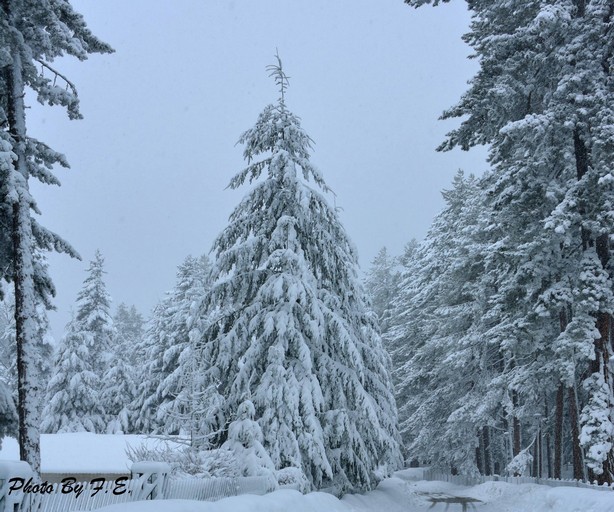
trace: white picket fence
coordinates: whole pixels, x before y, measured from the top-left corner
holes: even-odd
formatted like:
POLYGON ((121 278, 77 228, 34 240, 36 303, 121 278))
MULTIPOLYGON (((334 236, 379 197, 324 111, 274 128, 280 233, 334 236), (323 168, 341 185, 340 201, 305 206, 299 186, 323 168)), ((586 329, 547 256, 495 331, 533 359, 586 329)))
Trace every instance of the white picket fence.
POLYGON ((225 497, 234 496, 245 494, 254 494, 263 495, 274 490, 277 484, 267 477, 242 477, 240 478, 209 478, 205 479, 197 478, 189 478, 169 480, 166 488, 164 491, 164 498, 169 499, 184 499, 208 501, 214 501, 225 497))
POLYGON ((130 502, 146 498, 142 496, 143 486, 139 479, 130 479, 118 485, 115 481, 107 481, 102 484, 98 483, 84 482, 76 483, 82 491, 78 496, 75 492, 62 492, 60 486, 56 492, 46 494, 25 494, 21 507, 21 511, 36 512, 56 512, 91 511, 105 506, 130 502))
POLYGON ((614 485, 590 483, 579 480, 567 479, 536 478, 530 477, 498 476, 500 475, 482 476, 452 475, 448 473, 432 469, 426 468, 423 473, 423 479, 428 480, 443 481, 466 486, 476 485, 492 481, 501 481, 513 484, 537 484, 555 487, 563 486, 587 488, 597 490, 614 491, 614 485))
POLYGON ((182 499, 212 501, 227 497, 245 494, 256 494, 263 495, 276 489, 277 483, 269 477, 210 478, 187 478, 173 479, 169 477, 170 468, 164 463, 135 463, 132 468, 132 478, 119 478, 115 480, 94 479, 88 482, 70 482, 70 484, 49 484, 46 488, 48 492, 15 491, 10 489, 11 478, 18 477, 25 481, 32 475, 29 466, 25 463, 0 463, 0 512, 85 512, 95 510, 105 506, 143 500, 182 499))

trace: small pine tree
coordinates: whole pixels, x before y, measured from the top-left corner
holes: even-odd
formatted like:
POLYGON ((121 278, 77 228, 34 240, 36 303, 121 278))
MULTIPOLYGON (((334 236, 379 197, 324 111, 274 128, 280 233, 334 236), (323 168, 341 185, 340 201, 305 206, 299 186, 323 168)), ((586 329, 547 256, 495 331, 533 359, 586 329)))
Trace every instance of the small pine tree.
POLYGON ((245 400, 238 407, 235 419, 230 423, 228 431, 228 439, 221 448, 233 451, 240 469, 239 469, 241 476, 272 476, 274 469, 274 465, 263 445, 264 437, 260 425, 254 420, 255 412, 254 404, 249 400, 245 400))

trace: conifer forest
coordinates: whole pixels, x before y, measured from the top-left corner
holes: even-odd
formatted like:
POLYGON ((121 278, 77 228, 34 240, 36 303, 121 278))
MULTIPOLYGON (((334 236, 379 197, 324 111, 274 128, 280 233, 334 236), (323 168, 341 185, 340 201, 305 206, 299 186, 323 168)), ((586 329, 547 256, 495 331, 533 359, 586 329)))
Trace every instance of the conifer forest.
MULTIPOLYGON (((192 206, 196 218, 176 212, 190 197, 165 184, 155 206, 178 226, 189 224, 196 249, 179 264, 169 256, 156 272, 174 274, 174 281, 144 306, 115 284, 109 287, 116 250, 96 240, 96 226, 46 222, 47 185, 59 185, 71 158, 37 137, 37 111, 59 111, 76 125, 94 101, 65 68, 102 66, 135 51, 110 30, 91 29, 85 0, 2 0, 0 8, 0 443, 10 437, 19 441, 19 458, 41 473, 40 435, 82 432, 114 435, 141 434, 180 441, 178 449, 132 451, 132 459, 168 462, 180 475, 265 476, 293 483, 302 492, 322 490, 338 495, 370 491, 399 469, 426 466, 456 475, 511 475, 614 484, 614 172, 614 0, 469 0, 455 4, 468 15, 460 45, 465 45, 473 67, 463 90, 430 121, 445 124, 448 133, 429 148, 404 139, 407 182, 381 186, 409 191, 439 169, 419 167, 419 153, 487 154, 482 166, 453 165, 428 222, 414 232, 405 226, 423 207, 409 199, 403 212, 377 222, 382 235, 361 269, 350 210, 343 209, 353 191, 363 187, 358 156, 342 155, 347 163, 337 176, 319 157, 319 144, 339 150, 353 137, 385 167, 389 151, 355 125, 326 143, 310 133, 329 123, 328 116, 312 115, 309 109, 337 89, 313 81, 301 86, 300 62, 273 45, 253 68, 264 93, 244 81, 251 118, 222 148, 206 142, 211 126, 235 126, 228 101, 209 96, 209 82, 230 80, 237 64, 226 54, 227 67, 207 71, 196 85, 212 106, 202 120, 201 144, 185 155, 163 133, 201 130, 181 127, 175 118, 158 120, 165 130, 142 154, 154 161, 166 152, 205 170, 212 151, 239 151, 210 171, 223 180, 228 209, 209 208, 207 195, 192 206), (60 305, 55 295, 64 278, 53 275, 57 252, 79 282, 79 290, 60 305), (404 249, 385 239, 391 231, 404 239, 404 249), (59 330, 52 323, 59 312, 65 320, 59 330)), ((87 152, 110 169, 133 156, 113 153, 113 140, 139 128, 122 117, 122 100, 117 100, 114 126, 105 126, 109 138, 93 141, 87 152)), ((147 265, 174 244, 152 217, 134 228, 134 237, 155 241, 142 255, 126 253, 122 265, 147 265)), ((447 0, 388 0, 402 17, 439 20, 454 3, 447 0)), ((156 88, 157 77, 140 73, 140 82, 107 80, 102 70, 96 79, 119 98, 156 88)), ((152 99, 144 124, 152 123, 160 104, 175 102, 180 112, 182 82, 189 82, 197 64, 174 78, 178 87, 152 99)), ((181 184, 183 167, 129 166, 143 184, 168 178, 181 184)), ((147 217, 136 212, 148 201, 145 191, 131 201, 133 210, 97 212, 101 219, 120 217, 125 224, 147 217)), ((123 176, 111 189, 101 180, 99 197, 122 196, 132 179, 123 176)), ((382 85, 404 79, 398 63, 391 63, 382 85)), ((339 89, 354 97, 365 93, 358 82, 339 89)), ((160 81, 167 63, 182 56, 160 54, 160 81)), ((396 112, 402 124, 418 123, 409 112, 396 112)), ((98 198, 83 195, 87 209, 96 212, 98 198)), ((395 121, 369 129, 392 134, 395 121)), ((360 59, 362 49, 348 49, 348 59, 360 59)), ((364 76, 374 72, 368 65, 355 64, 364 76)), ((441 73, 453 81, 455 70, 445 66, 441 73)), ((70 173, 88 175, 80 162, 70 173)), ((61 141, 73 133, 57 126, 61 141)), ((61 187, 52 201, 67 200, 61 187)), ((126 291, 139 283, 123 278, 126 291)), ((244 1, 231 7, 239 17, 244 1)), ((382 170, 368 165, 376 180, 382 170)), ((421 91, 406 89, 420 102, 421 91)), ((445 84, 432 84, 434 96, 445 84)))

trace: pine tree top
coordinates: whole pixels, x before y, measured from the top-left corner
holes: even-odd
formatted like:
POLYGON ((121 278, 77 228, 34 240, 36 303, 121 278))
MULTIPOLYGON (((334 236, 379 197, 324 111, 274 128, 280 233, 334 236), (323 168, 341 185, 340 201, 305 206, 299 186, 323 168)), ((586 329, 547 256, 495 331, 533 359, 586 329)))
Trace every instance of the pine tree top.
POLYGON ((285 110, 285 93, 289 85, 289 77, 284 71, 282 62, 279 56, 278 52, 276 52, 275 57, 278 63, 269 65, 265 68, 269 71, 269 76, 274 78, 275 82, 279 89, 280 96, 278 101, 279 101, 280 110, 285 110))

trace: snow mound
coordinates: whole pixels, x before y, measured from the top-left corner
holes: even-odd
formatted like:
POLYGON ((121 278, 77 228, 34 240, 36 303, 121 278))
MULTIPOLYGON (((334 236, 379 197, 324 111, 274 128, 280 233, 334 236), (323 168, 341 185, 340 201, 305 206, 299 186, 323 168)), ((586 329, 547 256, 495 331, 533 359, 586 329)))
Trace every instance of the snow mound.
MULTIPOLYGON (((346 495, 341 500, 327 493, 317 492, 304 495, 294 490, 282 489, 263 496, 247 495, 227 498, 214 502, 200 502, 181 500, 148 501, 110 506, 98 512, 316 512, 427 512, 433 503, 428 500, 432 496, 462 496, 475 498, 483 501, 475 506, 481 512, 614 512, 614 492, 568 487, 551 488, 543 485, 528 484, 516 485, 503 482, 489 482, 472 487, 465 487, 439 481, 406 481, 416 473, 397 472, 394 477, 385 480, 373 491, 363 494, 346 495)), ((444 511, 445 504, 436 504, 434 510, 444 511)), ((459 504, 451 504, 450 512, 461 509, 459 504)))
POLYGON ((323 493, 312 493, 304 495, 294 490, 279 490, 263 496, 245 495, 227 498, 214 502, 201 502, 185 500, 170 500, 148 501, 120 504, 102 508, 97 512, 286 512, 290 511, 295 512, 353 512, 351 507, 329 494, 323 493))
POLYGON ((480 484, 470 488, 470 495, 485 502, 489 502, 499 500, 507 500, 511 498, 517 498, 522 495, 528 494, 539 491, 543 491, 544 486, 532 484, 524 484, 520 485, 510 484, 505 482, 491 481, 480 484))

